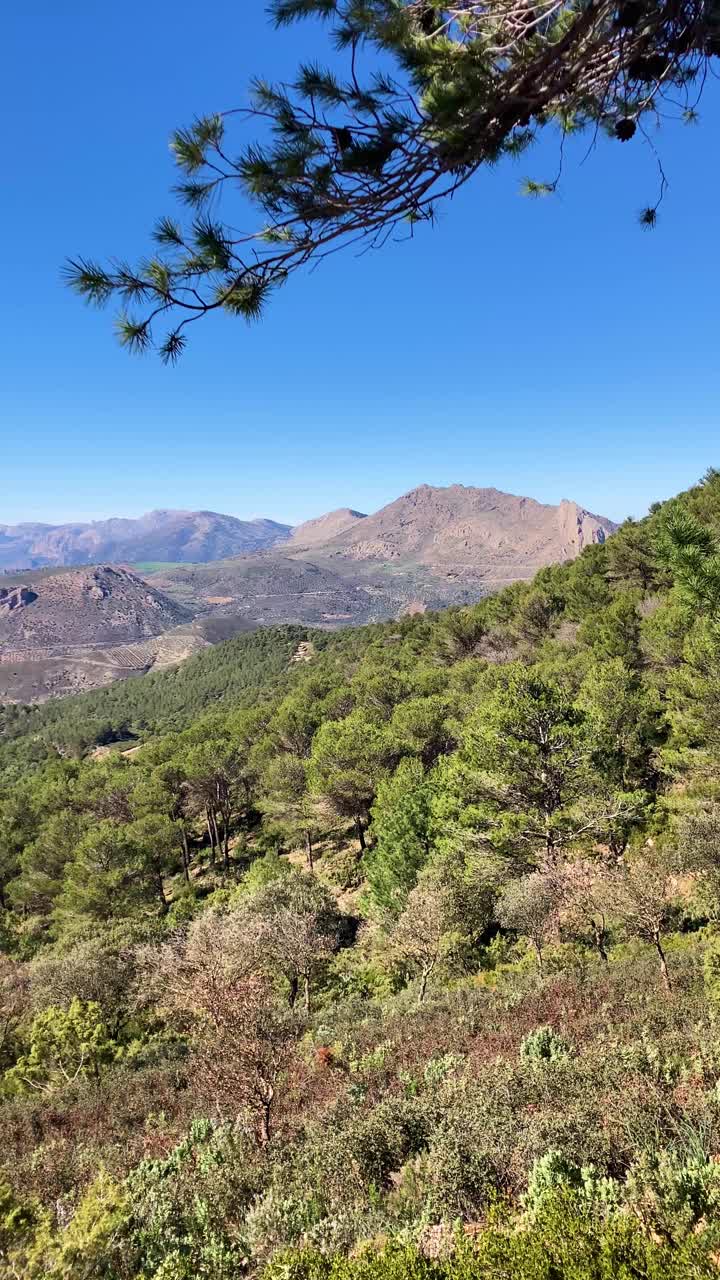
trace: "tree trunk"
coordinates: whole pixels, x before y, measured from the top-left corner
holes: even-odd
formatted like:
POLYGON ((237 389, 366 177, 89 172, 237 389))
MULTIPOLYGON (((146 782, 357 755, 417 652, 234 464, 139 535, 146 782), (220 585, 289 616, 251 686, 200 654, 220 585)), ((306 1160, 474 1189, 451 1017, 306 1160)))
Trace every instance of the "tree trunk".
POLYGON ((672 986, 666 959, 664 951, 661 942, 659 930, 656 930, 653 936, 653 942, 659 958, 660 969, 663 985, 667 993, 670 994, 672 990, 672 986))
POLYGON ((428 980, 432 971, 431 967, 423 967, 421 974, 421 979, 418 997, 418 1003, 422 1004, 424 1001, 427 989, 428 980))
POLYGON ((264 1090, 264 1095, 261 1104, 261 1108, 259 1116, 258 1137, 259 1144, 262 1148, 269 1143, 271 1134, 271 1111, 274 1094, 273 1086, 267 1085, 264 1090))
POLYGON ((314 862, 312 838, 310 830, 306 830, 305 835, 306 855, 307 857, 308 867, 311 873, 314 873, 314 862))
POLYGON ((535 940, 532 942, 536 952, 539 973, 542 975, 544 971, 544 965, 541 945, 535 940))
POLYGON ((158 894, 161 905, 161 911, 163 915, 166 915, 169 909, 169 904, 165 895, 162 874, 158 872, 157 877, 157 884, 158 894))
POLYGON ((356 815, 355 823, 357 836, 359 843, 361 853, 366 850, 365 834, 362 821, 360 817, 356 815))
POLYGON ((310 1008, 310 980, 307 974, 304 976, 303 991, 303 1005, 305 1014, 309 1016, 310 1008))
POLYGON ((600 924, 593 920, 592 925, 595 946, 604 963, 608 965, 608 956, 605 944, 605 936, 606 932, 604 923, 600 924))
POLYGON ((189 884, 190 882, 189 868, 190 860, 190 854, 187 833, 185 826, 184 821, 181 821, 182 859, 183 873, 185 881, 189 884))
POLYGON ((223 870, 226 875, 229 868, 229 823, 227 814, 221 810, 222 828, 222 848, 223 870))
POLYGON ((217 815, 214 809, 211 806, 210 815, 214 839, 213 842, 213 865, 215 865, 215 851, 219 857, 221 851, 221 842, 217 819, 217 815))
POLYGON ((299 979, 297 975, 293 975, 290 979, 290 987, 288 997, 288 1002, 291 1009, 295 1006, 299 992, 299 979))
POLYGON ((206 821, 208 836, 210 843, 210 865, 214 868, 215 862, 215 844, 211 810, 209 806, 206 806, 205 815, 206 813, 206 821))

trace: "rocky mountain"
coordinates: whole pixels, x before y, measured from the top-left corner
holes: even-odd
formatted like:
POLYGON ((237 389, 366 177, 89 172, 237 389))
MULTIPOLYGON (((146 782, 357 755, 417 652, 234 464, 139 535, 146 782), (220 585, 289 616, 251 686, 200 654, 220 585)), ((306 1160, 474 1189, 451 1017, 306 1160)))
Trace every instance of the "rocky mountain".
POLYGON ((165 596, 129 570, 110 566, 94 566, 29 576, 25 581, 10 580, 7 585, 0 585, 0 659, 12 653, 69 645, 101 645, 124 644, 147 639, 189 620, 191 616, 181 605, 165 596))
POLYGON ((408 561, 441 571, 468 571, 496 584, 532 576, 540 566, 576 556, 587 543, 600 542, 617 527, 613 522, 589 512, 574 502, 564 500, 557 506, 542 504, 530 498, 514 496, 491 488, 475 488, 458 485, 442 488, 421 485, 374 514, 337 533, 321 548, 326 555, 356 561, 376 561, 394 564, 408 561))
POLYGON ((340 508, 324 515, 304 522, 294 528, 290 540, 290 546, 306 547, 324 544, 346 530, 353 528, 360 522, 367 519, 367 515, 348 508, 340 508))
POLYGON ((530 579, 541 566, 575 557, 587 544, 603 542, 616 525, 569 500, 553 506, 498 491, 457 485, 442 489, 422 485, 370 516, 346 508, 331 512, 296 528, 267 521, 244 522, 211 513, 154 512, 138 521, 109 520, 92 525, 64 527, 83 531, 67 544, 59 532, 44 548, 57 557, 81 554, 101 529, 105 545, 123 548, 123 560, 164 562, 141 577, 126 568, 107 565, 0 574, 0 700, 38 700, 182 660, 192 652, 237 630, 278 623, 297 623, 330 628, 384 620, 407 612, 470 603, 512 581, 530 579), (245 536, 255 538, 251 554, 208 556, 245 536))
POLYGON ((448 488, 419 487, 368 517, 345 509, 299 526, 288 543, 256 555, 232 558, 219 563, 164 568, 149 577, 156 587, 199 613, 218 611, 226 615, 239 614, 260 626, 272 622, 301 622, 324 626, 364 623, 394 616, 408 609, 434 609, 450 604, 466 604, 513 581, 531 578, 541 566, 575 557, 586 544, 603 541, 616 525, 567 500, 554 507, 498 491, 454 485, 448 488))
POLYGON ((263 549, 287 540, 292 532, 291 526, 260 518, 247 521, 209 511, 155 510, 136 519, 114 518, 89 523, 0 525, 0 569, 22 569, 52 566, 115 562, 126 563, 151 561, 204 562, 263 549))

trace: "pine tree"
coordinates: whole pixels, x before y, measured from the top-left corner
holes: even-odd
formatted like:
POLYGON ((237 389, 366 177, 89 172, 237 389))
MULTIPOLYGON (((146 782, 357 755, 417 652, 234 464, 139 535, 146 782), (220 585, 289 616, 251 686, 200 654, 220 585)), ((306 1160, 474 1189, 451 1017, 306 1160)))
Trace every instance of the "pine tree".
MULTIPOLYGON (((101 306, 113 299, 125 308, 116 326, 121 343, 133 352, 156 347, 165 361, 175 361, 186 346, 188 324, 216 310, 254 322, 271 294, 293 274, 345 244, 383 245, 395 232, 434 222, 437 207, 482 168, 525 151, 547 127, 556 130, 560 146, 558 173, 549 180, 526 179, 523 190, 536 197, 556 191, 562 164, 562 141, 568 133, 603 131, 614 143, 629 144, 668 114, 696 121, 695 102, 712 58, 720 53, 720 9, 701 0, 678 0, 674 4, 592 3, 569 0, 537 9, 520 0, 465 0, 459 5, 411 0, 273 0, 271 10, 277 27, 317 16, 329 23, 334 44, 349 60, 346 76, 312 61, 301 66, 293 84, 254 83, 252 108, 203 117, 173 134, 172 149, 182 177, 176 192, 189 212, 189 223, 162 216, 154 230, 155 252, 136 267, 119 260, 107 268, 85 257, 68 262, 68 282, 88 302, 101 306), (245 221, 229 209, 227 223, 219 217, 219 202, 239 191, 260 210, 257 229, 241 235, 234 228, 245 221), (263 124, 264 138, 239 148, 235 132, 249 123, 263 124), (362 79, 358 55, 361 48, 370 66, 362 79)), ((645 228, 654 227, 667 182, 658 162, 658 192, 639 218, 645 228)))

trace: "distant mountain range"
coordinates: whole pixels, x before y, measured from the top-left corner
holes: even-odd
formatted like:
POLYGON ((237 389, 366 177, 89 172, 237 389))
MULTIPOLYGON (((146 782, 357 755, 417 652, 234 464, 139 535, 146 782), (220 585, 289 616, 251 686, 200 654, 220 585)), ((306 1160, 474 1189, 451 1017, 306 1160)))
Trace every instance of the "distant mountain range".
POLYGON ((423 484, 370 516, 348 508, 337 509, 297 526, 260 518, 249 520, 209 511, 155 510, 135 519, 116 517, 85 523, 0 525, 0 569, 11 570, 106 563, 206 563, 265 550, 286 543, 292 552, 312 547, 355 560, 394 561, 408 557, 427 565, 454 563, 478 565, 478 558, 506 564, 512 576, 519 562, 528 559, 540 564, 577 553, 585 541, 596 539, 615 528, 614 523, 565 500, 557 507, 493 490, 455 485, 442 489, 423 484))
POLYGON ((420 486, 370 516, 344 507, 295 527, 265 520, 243 521, 216 513, 158 511, 136 520, 113 519, 88 525, 0 527, 0 652, 0 701, 41 699, 184 658, 196 648, 248 627, 296 622, 321 627, 357 625, 453 604, 465 605, 514 581, 531 579, 540 567, 576 557, 586 545, 602 542, 617 526, 569 500, 554 506, 488 488, 420 486), (8 572, 13 556, 27 563, 45 557, 43 566, 8 572), (147 563, 142 576, 121 565, 147 563), (101 562, 88 568, 86 556, 101 562))
POLYGON ((0 569, 19 569, 107 562, 132 563, 152 561, 204 562, 263 549, 288 540, 293 527, 266 519, 241 520, 231 516, 207 511, 155 510, 136 519, 116 517, 88 523, 0 525, 0 569))

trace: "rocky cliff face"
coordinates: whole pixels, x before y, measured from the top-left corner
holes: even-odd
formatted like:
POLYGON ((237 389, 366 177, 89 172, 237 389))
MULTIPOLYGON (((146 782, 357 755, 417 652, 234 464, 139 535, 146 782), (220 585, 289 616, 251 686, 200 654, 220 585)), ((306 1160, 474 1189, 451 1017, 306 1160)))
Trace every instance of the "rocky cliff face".
POLYGON ((614 523, 590 513, 576 503, 564 499, 557 509, 557 518, 563 547, 567 549, 566 558, 573 558, 587 545, 604 543, 605 539, 616 527, 614 523))

